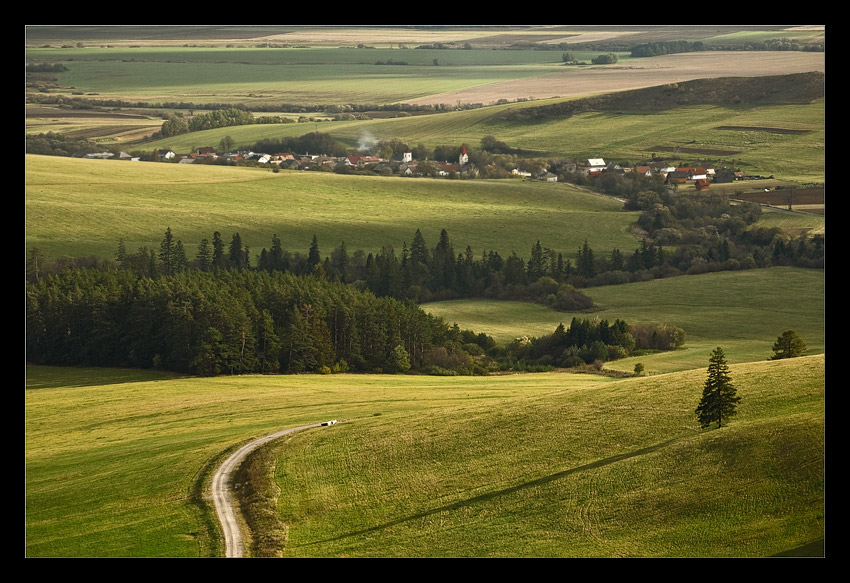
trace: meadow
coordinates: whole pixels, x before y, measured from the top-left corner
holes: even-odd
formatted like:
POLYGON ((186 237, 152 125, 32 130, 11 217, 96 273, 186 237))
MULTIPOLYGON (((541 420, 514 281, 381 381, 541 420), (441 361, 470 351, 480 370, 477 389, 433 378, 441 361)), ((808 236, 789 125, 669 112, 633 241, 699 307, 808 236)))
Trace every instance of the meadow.
POLYGON ((343 421, 335 427, 302 433, 278 444, 273 452, 278 493, 257 513, 272 511, 272 522, 285 525, 257 539, 283 541, 272 548, 254 547, 253 555, 320 556, 769 556, 813 543, 822 550, 824 519, 823 467, 824 364, 822 355, 789 360, 732 365, 731 374, 743 399, 734 422, 723 430, 700 432, 693 413, 705 374, 700 370, 616 381, 604 377, 558 373, 456 378, 409 376, 332 375, 181 378, 137 371, 28 369, 26 393, 26 555, 32 557, 216 556, 220 548, 204 492, 213 468, 238 444, 287 426, 334 418, 343 421))
MULTIPOLYGON (((29 557, 220 557, 224 549, 207 490, 214 468, 242 443, 286 427, 339 418, 340 424, 287 437, 253 456, 238 480, 252 479, 247 518, 253 556, 316 557, 723 557, 824 556, 825 500, 825 271, 776 267, 723 272, 585 289, 600 309, 587 315, 558 312, 533 304, 475 299, 424 304, 423 309, 506 343, 519 336, 546 334, 575 315, 679 326, 687 333, 683 349, 605 363, 607 369, 629 373, 641 362, 645 376, 622 378, 563 372, 462 377, 357 374, 184 377, 160 371, 27 367, 25 377, 25 554, 29 557), (694 411, 701 395, 709 353, 718 345, 725 349, 741 402, 737 417, 721 430, 700 431, 694 411), (806 357, 770 362, 772 342, 788 327, 797 331, 809 347, 806 357)), ((560 50, 483 50, 513 42, 646 41, 681 32, 670 29, 544 27, 494 30, 231 27, 227 38, 201 27, 132 27, 133 38, 103 31, 58 26, 27 39, 27 62, 64 62, 70 70, 44 82, 44 95, 135 101, 244 104, 266 109, 286 103, 462 104, 549 98, 553 100, 728 74, 745 76, 824 70, 824 53, 748 51, 627 59, 612 67, 563 66, 560 50), (407 49, 402 44, 468 41, 477 43, 472 50, 407 49)), ((115 162, 26 155, 25 244, 49 257, 114 257, 121 239, 130 252, 142 246, 157 250, 167 227, 193 257, 200 239, 239 232, 254 256, 278 234, 287 250, 305 253, 315 234, 324 256, 344 241, 349 252, 409 244, 417 228, 432 247, 446 228, 458 254, 469 244, 476 256, 489 249, 525 257, 536 240, 570 258, 585 241, 601 256, 616 248, 627 254, 640 244, 622 202, 575 187, 515 180, 429 180, 193 165, 115 162)), ((354 148, 366 140, 399 139, 413 145, 471 144, 488 135, 543 157, 596 157, 633 163, 653 155, 690 161, 700 149, 783 183, 825 182, 825 102, 808 105, 676 107, 665 112, 598 112, 543 123, 507 122, 500 114, 523 103, 392 119, 241 126, 194 133, 154 142, 138 140, 160 126, 157 110, 73 110, 28 105, 26 132, 68 132, 127 150, 169 147, 181 153, 231 137, 238 146, 319 130, 354 148), (795 135, 746 129, 755 127, 803 130, 795 135)), ((777 38, 822 39, 823 29, 717 31, 715 36, 688 26, 689 38, 730 45, 777 38)), ((824 232, 824 217, 766 213, 760 223, 793 233, 824 232)))
MULTIPOLYGON (((587 290, 603 310, 590 315, 638 323, 671 323, 687 330, 684 349, 607 363, 605 367, 629 372, 636 361, 645 363, 647 376, 618 381, 606 376, 556 373, 471 377, 438 377, 407 375, 305 375, 186 378, 150 371, 31 367, 27 369, 26 421, 27 556, 214 556, 220 545, 203 494, 213 468, 238 444, 284 427, 336 418, 347 422, 327 431, 297 435, 264 452, 278 484, 266 484, 275 509, 259 540, 277 540, 275 548, 257 547, 254 553, 294 556, 767 556, 817 541, 823 528, 824 358, 824 279, 821 271, 776 268, 700 275, 587 290), (739 416, 722 432, 700 432, 693 415, 709 353, 717 344, 725 348, 742 401, 739 416), (767 362, 773 340, 786 327, 794 327, 808 345, 811 357, 767 362)), ((425 309, 506 339, 519 334, 547 333, 570 316, 526 304, 478 301, 427 303, 425 309)), ((254 511, 269 520, 268 507, 254 511)))
POLYGON ((622 203, 564 185, 506 180, 452 181, 285 171, 276 174, 263 169, 85 160, 39 156, 26 156, 26 248, 38 247, 47 257, 94 255, 113 258, 121 238, 131 252, 142 246, 157 248, 168 226, 193 258, 197 244, 217 230, 228 242, 235 231, 255 254, 271 245, 272 235, 278 234, 287 250, 306 252, 315 233, 324 256, 344 241, 349 251, 375 252, 385 245, 393 245, 398 253, 419 228, 430 246, 436 245, 442 228, 447 230, 459 253, 469 244, 477 257, 486 249, 526 256, 536 241, 571 254, 587 239, 599 249, 635 249, 639 243, 629 230, 637 214, 621 211, 622 203))
POLYGON ((730 362, 747 362, 766 359, 772 356, 772 344, 784 329, 794 329, 803 337, 811 355, 825 349, 825 280, 823 271, 778 267, 766 269, 703 274, 619 285, 583 289, 600 309, 589 314, 558 312, 538 305, 490 300, 455 300, 423 304, 423 309, 461 327, 492 335, 502 346, 523 335, 538 336, 552 333, 560 322, 567 326, 573 317, 607 319, 610 323, 619 318, 631 324, 670 324, 683 329, 686 334, 685 345, 678 351, 643 355, 605 363, 606 368, 630 373, 638 361, 644 364, 648 373, 654 374, 700 368, 718 343, 722 344, 730 362))
POLYGON ((721 432, 694 431, 692 405, 703 371, 585 386, 557 386, 558 376, 526 380, 540 383, 535 391, 494 404, 479 399, 425 415, 410 415, 389 425, 380 418, 339 425, 334 432, 314 432, 276 447, 275 484, 281 493, 277 507, 280 521, 286 525, 281 548, 258 548, 279 556, 550 557, 759 557, 783 553, 802 554, 800 547, 823 541, 823 395, 821 358, 815 357, 794 363, 755 363, 731 368, 743 400, 737 420, 721 432))

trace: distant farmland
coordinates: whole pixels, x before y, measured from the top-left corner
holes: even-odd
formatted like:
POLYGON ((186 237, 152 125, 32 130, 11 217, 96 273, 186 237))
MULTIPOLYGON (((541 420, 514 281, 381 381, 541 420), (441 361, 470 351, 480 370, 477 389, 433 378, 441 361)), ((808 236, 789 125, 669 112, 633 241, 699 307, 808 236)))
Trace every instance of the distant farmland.
POLYGON ((564 68, 564 72, 528 79, 508 81, 414 99, 407 102, 416 104, 463 103, 490 103, 500 99, 512 100, 533 97, 539 99, 555 97, 574 97, 600 93, 622 91, 699 79, 723 77, 749 77, 825 71, 825 53, 781 52, 723 52, 719 51, 670 55, 641 59, 634 59, 615 65, 564 68))

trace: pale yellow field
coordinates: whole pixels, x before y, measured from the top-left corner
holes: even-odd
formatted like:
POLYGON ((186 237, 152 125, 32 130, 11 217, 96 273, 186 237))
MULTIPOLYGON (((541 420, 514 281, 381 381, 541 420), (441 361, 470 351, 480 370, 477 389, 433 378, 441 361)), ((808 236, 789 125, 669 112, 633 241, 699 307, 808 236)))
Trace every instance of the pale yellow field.
POLYGON ((636 89, 705 78, 766 76, 818 71, 825 71, 825 53, 778 51, 734 52, 724 51, 678 54, 635 60, 615 65, 584 67, 566 67, 563 73, 513 81, 506 81, 449 93, 437 94, 409 101, 414 104, 431 105, 443 103, 490 103, 503 99, 569 97, 636 89))

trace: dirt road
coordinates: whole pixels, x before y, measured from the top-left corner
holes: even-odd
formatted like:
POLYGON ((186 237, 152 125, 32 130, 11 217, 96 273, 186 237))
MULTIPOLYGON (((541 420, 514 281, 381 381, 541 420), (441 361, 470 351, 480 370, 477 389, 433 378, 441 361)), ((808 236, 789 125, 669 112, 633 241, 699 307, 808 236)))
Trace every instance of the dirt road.
POLYGON ((294 427, 282 430, 250 442, 240 448, 229 457, 225 461, 215 473, 212 483, 212 494, 217 513, 223 529, 226 545, 226 557, 244 557, 244 546, 233 495, 231 489, 231 483, 232 475, 246 456, 255 449, 269 442, 289 434, 306 429, 320 427, 322 423, 294 427))

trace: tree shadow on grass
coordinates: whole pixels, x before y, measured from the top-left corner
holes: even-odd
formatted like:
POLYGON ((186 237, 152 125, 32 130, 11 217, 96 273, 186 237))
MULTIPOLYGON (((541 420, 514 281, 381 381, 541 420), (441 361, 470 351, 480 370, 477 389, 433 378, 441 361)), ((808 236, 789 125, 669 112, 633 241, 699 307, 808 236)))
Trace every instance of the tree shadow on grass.
POLYGON ((444 512, 454 511, 480 503, 484 503, 502 496, 509 495, 530 488, 538 487, 574 474, 602 467, 636 457, 655 452, 685 438, 686 437, 677 437, 658 444, 610 457, 555 473, 533 480, 503 489, 473 497, 426 511, 360 530, 350 532, 339 536, 300 545, 306 547, 364 535, 444 512))

